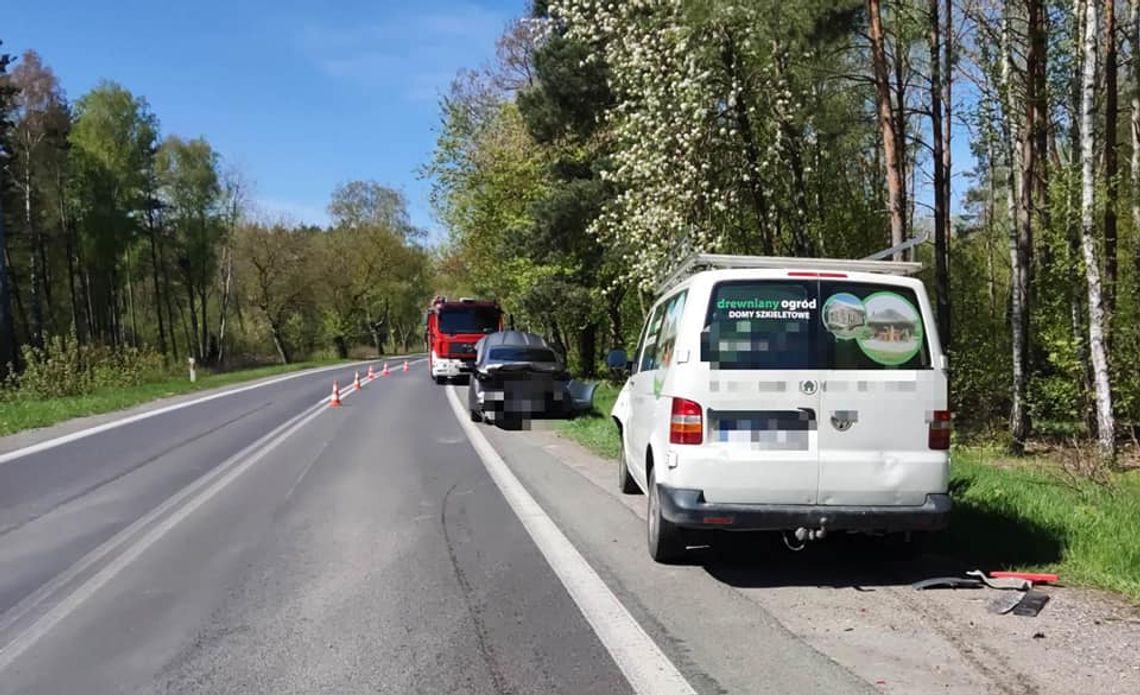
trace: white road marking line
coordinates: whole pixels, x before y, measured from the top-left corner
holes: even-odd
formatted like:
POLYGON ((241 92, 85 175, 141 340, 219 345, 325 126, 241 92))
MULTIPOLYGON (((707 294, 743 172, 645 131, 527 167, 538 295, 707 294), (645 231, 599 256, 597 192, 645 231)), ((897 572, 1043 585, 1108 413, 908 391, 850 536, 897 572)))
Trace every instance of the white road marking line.
MULTIPOLYGON (((303 370, 273 379, 227 390, 105 423, 47 440, 5 453, 0 453, 0 465, 19 458, 46 450, 106 431, 135 422, 224 397, 310 375, 352 367, 354 363, 345 363, 339 365, 303 370)), ((386 360, 363 360, 356 365, 366 365, 370 363, 380 363, 386 360)), ((420 358, 409 364, 426 360, 426 358, 420 358)))
POLYGON ((640 695, 695 695, 695 691, 679 671, 621 603, 601 578, 519 481, 486 438, 470 420, 454 388, 447 387, 447 394, 456 418, 497 486, 577 605, 636 693, 640 695))
POLYGON ((129 544, 105 566, 75 589, 61 598, 49 609, 0 648, 0 674, 17 658, 168 532, 216 495, 276 447, 327 409, 331 395, 319 401, 265 435, 183 489, 90 553, 0 617, 0 632, 13 625, 90 567, 114 553, 134 534, 146 528, 172 509, 174 510, 137 540, 129 544))
POLYGON ((135 422, 224 397, 279 383, 300 377, 352 366, 351 365, 341 365, 308 370, 303 370, 274 379, 228 390, 149 411, 106 423, 34 444, 23 448, 0 454, 0 464, 46 450, 96 434, 135 422))

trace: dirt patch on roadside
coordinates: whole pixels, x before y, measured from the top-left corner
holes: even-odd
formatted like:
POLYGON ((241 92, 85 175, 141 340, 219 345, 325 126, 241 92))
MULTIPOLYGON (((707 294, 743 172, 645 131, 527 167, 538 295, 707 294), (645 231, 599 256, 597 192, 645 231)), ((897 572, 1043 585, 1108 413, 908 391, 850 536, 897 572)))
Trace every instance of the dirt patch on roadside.
MULTIPOLYGON (((837 537, 809 547, 804 553, 792 554, 772 537, 736 534, 704 549, 690 551, 693 563, 703 566, 711 580, 740 592, 814 647, 882 691, 892 693, 1140 693, 1140 611, 1113 594, 1059 586, 1042 588, 1052 599, 1036 618, 991 614, 986 608, 999 593, 997 589, 915 590, 909 584, 921 578, 961 574, 968 569, 947 558, 927 555, 908 561, 891 561, 864 539, 837 537)), ((644 518, 645 498, 617 492, 616 466, 551 431, 541 428, 521 433, 644 518)))

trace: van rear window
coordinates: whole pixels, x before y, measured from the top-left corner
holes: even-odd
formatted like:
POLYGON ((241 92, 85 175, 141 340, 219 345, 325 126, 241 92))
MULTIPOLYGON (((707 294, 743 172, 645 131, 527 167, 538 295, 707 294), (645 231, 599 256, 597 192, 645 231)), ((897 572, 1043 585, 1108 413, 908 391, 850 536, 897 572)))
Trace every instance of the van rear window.
POLYGON ((836 281, 725 281, 714 287, 701 340, 701 359, 720 369, 839 369, 849 370, 916 369, 931 368, 925 328, 917 297, 911 289, 896 286, 836 281))

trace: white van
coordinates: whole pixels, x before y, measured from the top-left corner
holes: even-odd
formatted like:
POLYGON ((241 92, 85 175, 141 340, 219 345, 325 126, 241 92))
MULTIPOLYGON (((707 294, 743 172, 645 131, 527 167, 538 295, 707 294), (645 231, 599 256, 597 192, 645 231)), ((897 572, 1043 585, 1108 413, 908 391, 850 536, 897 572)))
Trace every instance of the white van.
POLYGON ((648 493, 648 538, 651 557, 662 562, 676 560, 686 549, 686 529, 777 530, 802 542, 840 531, 887 533, 935 530, 945 527, 952 503, 948 494, 950 428, 946 364, 923 283, 907 276, 921 267, 915 263, 697 255, 662 285, 632 357, 619 350, 606 357, 612 368, 621 365, 631 373, 611 410, 623 443, 618 478, 623 491, 648 493), (721 269, 692 272, 709 265, 721 269))

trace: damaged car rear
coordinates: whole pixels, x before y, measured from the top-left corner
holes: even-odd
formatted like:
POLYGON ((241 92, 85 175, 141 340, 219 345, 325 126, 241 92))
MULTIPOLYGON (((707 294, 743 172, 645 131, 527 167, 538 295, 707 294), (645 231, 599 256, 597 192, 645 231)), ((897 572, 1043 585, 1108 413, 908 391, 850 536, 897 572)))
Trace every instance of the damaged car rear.
POLYGON ((469 369, 471 378, 469 383, 468 402, 471 419, 505 425, 520 424, 530 419, 572 416, 576 410, 569 373, 560 359, 543 338, 532 333, 511 330, 496 333, 483 337, 476 346, 476 359, 469 369))

